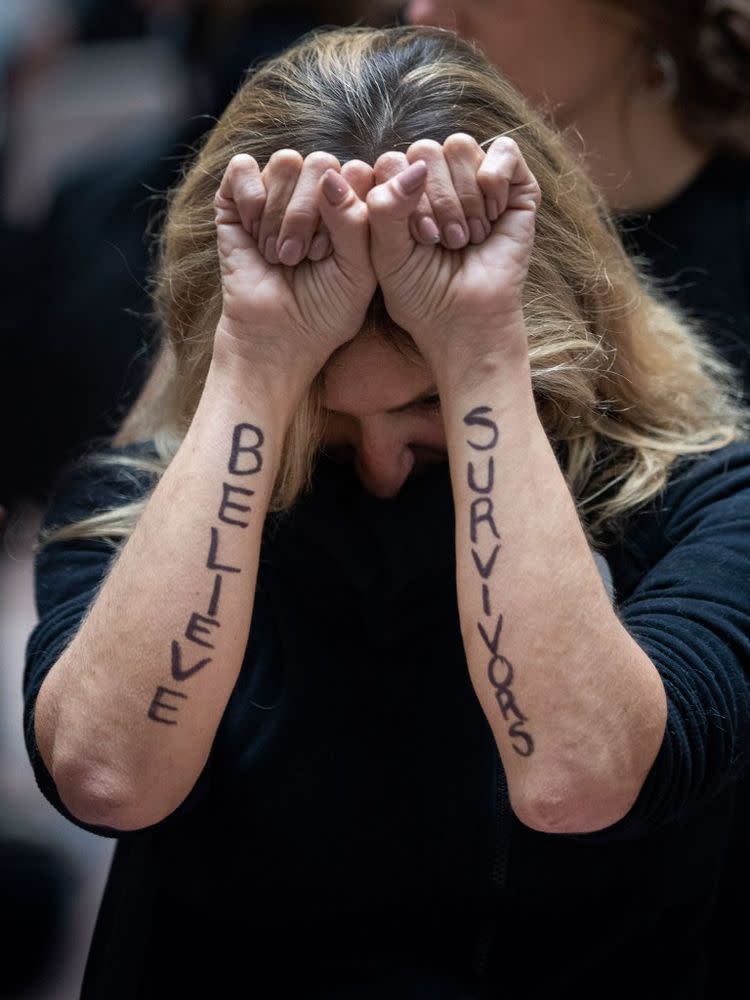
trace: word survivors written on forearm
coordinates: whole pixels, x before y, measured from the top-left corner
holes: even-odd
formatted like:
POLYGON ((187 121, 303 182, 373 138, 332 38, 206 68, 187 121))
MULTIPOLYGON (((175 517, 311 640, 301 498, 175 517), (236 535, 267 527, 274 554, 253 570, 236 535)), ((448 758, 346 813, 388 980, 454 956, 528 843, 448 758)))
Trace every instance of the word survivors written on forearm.
MULTIPOLYGON (((190 614, 183 636, 172 640, 170 657, 172 681, 181 687, 158 686, 147 713, 153 722, 176 726, 180 704, 189 698, 182 685, 212 662, 212 657, 202 651, 214 649, 215 631, 221 627, 220 614, 221 591, 225 574, 241 574, 241 568, 222 563, 220 556, 222 533, 236 532, 248 528, 251 509, 248 501, 255 491, 245 486, 226 481, 222 485, 216 525, 211 526, 206 568, 213 576, 210 595, 205 612, 195 610, 190 614)), ((234 427, 228 470, 230 476, 239 477, 242 484, 262 470, 264 434, 261 429, 251 424, 241 423, 234 427)))
POLYGON ((493 614, 489 581, 492 576, 501 545, 501 539, 495 521, 492 493, 495 483, 495 459, 493 453, 500 439, 499 427, 490 417, 492 410, 487 406, 479 406, 471 410, 464 418, 464 424, 472 429, 472 439, 481 436, 486 440, 467 440, 467 445, 482 456, 468 462, 467 483, 473 497, 469 510, 472 557, 481 582, 483 614, 488 621, 488 628, 483 619, 477 622, 479 634, 490 655, 487 667, 488 678, 495 691, 495 697, 505 722, 510 723, 508 731, 513 749, 521 756, 530 756, 535 748, 531 735, 522 727, 528 720, 519 708, 513 689, 514 669, 510 661, 500 653, 499 646, 503 625, 503 613, 493 614))

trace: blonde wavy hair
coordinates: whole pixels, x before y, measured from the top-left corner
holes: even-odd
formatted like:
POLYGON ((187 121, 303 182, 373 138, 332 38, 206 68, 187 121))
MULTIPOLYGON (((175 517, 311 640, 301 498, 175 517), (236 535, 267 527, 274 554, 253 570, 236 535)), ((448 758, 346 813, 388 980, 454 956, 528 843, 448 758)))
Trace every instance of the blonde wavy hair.
MULTIPOLYGON (((601 201, 560 135, 555 134, 473 47, 445 30, 405 27, 385 29, 350 28, 313 33, 248 75, 168 202, 154 296, 165 341, 156 380, 128 420, 130 437, 155 441, 155 460, 111 459, 152 472, 157 479, 178 449, 197 407, 211 359, 213 339, 222 305, 213 198, 229 159, 239 152, 253 155, 262 167, 276 149, 293 147, 303 155, 324 149, 342 162, 357 158, 372 164, 386 150, 403 150, 422 137, 442 142, 453 132, 467 132, 485 145, 501 134, 514 136, 543 193, 525 292, 525 313, 534 390, 545 431, 557 447, 562 468, 585 528, 593 539, 660 492, 677 457, 717 449, 745 433, 746 425, 730 372, 690 325, 650 290, 623 249, 601 201)), ((278 509, 290 506, 309 482, 322 429, 318 380, 300 407, 288 432, 272 504, 278 509)), ((147 499, 143 499, 54 532, 52 540, 75 536, 128 537, 147 499)), ((390 323, 376 295, 367 321, 400 346, 409 339, 390 323)))

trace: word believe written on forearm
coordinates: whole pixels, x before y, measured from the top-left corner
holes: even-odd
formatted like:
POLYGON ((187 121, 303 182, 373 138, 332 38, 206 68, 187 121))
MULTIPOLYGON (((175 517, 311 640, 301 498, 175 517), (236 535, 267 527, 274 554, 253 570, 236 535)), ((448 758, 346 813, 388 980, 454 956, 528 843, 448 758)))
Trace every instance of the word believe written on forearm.
MULTIPOLYGON (((486 440, 467 440, 467 445, 474 451, 482 453, 486 461, 469 461, 467 471, 467 485, 473 497, 469 510, 472 557, 481 581, 483 615, 491 621, 493 616, 490 582, 501 545, 501 539, 495 521, 492 494, 495 483, 495 460, 493 452, 499 442, 500 434, 497 425, 491 418, 492 409, 487 406, 479 406, 471 410, 464 418, 464 424, 473 429, 472 439, 480 433, 486 440), (480 532, 492 547, 491 553, 480 541, 480 532)), ((492 635, 482 619, 477 622, 479 634, 490 655, 486 672, 495 693, 495 697, 505 722, 510 723, 508 731, 514 751, 525 758, 534 752, 534 742, 531 735, 522 727, 528 720, 519 708, 513 689, 514 669, 510 661, 498 651, 503 625, 503 614, 498 612, 492 635)))
MULTIPOLYGON (((184 633, 184 639, 204 650, 214 650, 214 631, 220 628, 220 601, 224 575, 241 573, 241 568, 222 563, 220 556, 222 524, 239 531, 247 528, 250 522, 244 518, 252 511, 247 501, 255 494, 252 489, 225 481, 222 485, 222 494, 217 516, 218 524, 211 526, 209 547, 206 568, 214 574, 210 598, 205 612, 193 611, 190 615, 184 633)), ((231 476, 242 477, 253 476, 261 471, 263 464, 262 450, 264 435, 261 429, 252 424, 240 423, 234 427, 228 471, 231 476)), ((180 703, 189 697, 184 690, 175 687, 159 685, 148 709, 149 720, 168 725, 175 725, 180 703)), ((212 656, 204 655, 191 664, 180 640, 173 639, 171 645, 171 676, 174 682, 182 685, 212 662, 212 656)))

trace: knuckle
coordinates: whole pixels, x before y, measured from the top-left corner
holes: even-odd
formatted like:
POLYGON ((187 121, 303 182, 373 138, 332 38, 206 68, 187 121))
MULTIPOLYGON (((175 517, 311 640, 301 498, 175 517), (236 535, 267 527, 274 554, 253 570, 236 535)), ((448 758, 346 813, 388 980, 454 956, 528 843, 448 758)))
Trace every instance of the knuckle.
POLYGON ((283 221, 282 228, 285 233, 293 232, 297 233, 314 230, 317 226, 319 220, 318 213, 310 210, 300 209, 286 212, 283 221))
POLYGON ((443 152, 443 148, 437 141, 429 139, 421 139, 411 144, 408 149, 406 154, 407 158, 410 162, 417 158, 433 159, 440 158, 443 152))
POLYGON ((342 170, 348 171, 357 174, 368 175, 372 173, 372 167, 363 161, 358 159, 353 159, 345 162, 342 166, 342 170))
POLYGON ((467 216, 484 216, 485 212, 484 197, 482 192, 465 193, 459 196, 460 202, 467 216))
POLYGON ((236 188, 242 177, 255 162, 252 157, 246 154, 235 154, 228 162, 223 173, 222 182, 219 187, 219 191, 228 187, 231 192, 236 188))
POLYGON ((268 211, 264 211, 260 220, 260 231, 264 237, 278 233, 280 229, 283 219, 282 214, 268 211))
POLYGON ((444 191, 430 192, 430 203, 433 210, 436 214, 442 217, 454 216, 459 219, 463 216, 463 211, 460 201, 455 197, 444 191))
POLYGON ((229 161, 226 170, 227 174, 232 175, 254 164, 255 160, 248 154, 240 153, 238 154, 234 154, 229 161))
POLYGON ((516 141, 509 136, 502 136, 497 139, 493 145, 496 145, 500 150, 510 152, 519 152, 519 148, 516 141))
POLYGON ((467 133, 458 132, 449 135, 443 144, 443 148, 446 153, 462 153, 468 151, 474 152, 475 148, 479 148, 474 138, 467 133))
POLYGON ((375 168, 382 168, 392 166, 403 166, 407 161, 406 155, 404 153, 396 151, 389 151, 380 155, 377 159, 375 164, 375 168))
POLYGON ((374 168, 374 174, 376 182, 381 183, 393 177, 408 165, 408 161, 405 155, 401 153, 392 152, 383 154, 376 162, 374 168))
POLYGON ((255 178, 244 178, 238 188, 236 194, 244 203, 263 203, 266 199, 266 192, 260 180, 255 178))
POLYGON ((322 172, 331 168, 337 169, 340 167, 339 162, 336 157, 329 153, 322 151, 314 151, 305 158, 304 164, 307 168, 322 172))
POLYGON ((513 171, 512 163, 506 162, 483 164, 477 172, 477 176, 478 182, 484 186, 500 186, 508 184, 513 171))
POLYGON ((295 150, 289 149, 282 149, 274 152, 268 160, 268 167, 278 171, 284 174, 291 174, 299 171, 303 164, 303 159, 300 153, 295 150))

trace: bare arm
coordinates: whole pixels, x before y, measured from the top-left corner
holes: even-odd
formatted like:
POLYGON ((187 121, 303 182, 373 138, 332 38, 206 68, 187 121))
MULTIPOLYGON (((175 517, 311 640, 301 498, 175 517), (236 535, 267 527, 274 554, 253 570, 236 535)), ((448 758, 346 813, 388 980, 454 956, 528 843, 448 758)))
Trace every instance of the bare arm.
POLYGON ((217 728, 242 663, 252 610, 262 528, 277 467, 287 416, 280 406, 247 380, 240 367, 214 362, 195 418, 182 445, 153 494, 134 533, 119 556, 80 631, 45 680, 38 697, 35 718, 37 741, 43 758, 68 809, 82 821, 122 830, 153 824, 174 810, 189 793, 206 761, 217 728))
MULTIPOLYGON (((331 353, 360 329, 375 283, 367 250, 367 209, 331 155, 315 153, 304 159, 293 151, 279 151, 263 173, 249 155, 231 160, 216 196, 218 243, 222 272, 223 310, 214 343, 213 361, 191 427, 74 639, 47 675, 37 698, 35 720, 38 747, 63 802, 73 815, 89 824, 124 830, 149 826, 170 814, 188 795, 206 762, 218 726, 242 664, 252 612, 262 529, 280 460, 284 435, 298 400, 331 353), (278 263, 291 233, 306 253, 322 217, 332 252, 323 259, 278 263), (267 197, 280 177, 285 197, 267 197)), ((354 164, 346 175, 366 187, 371 172, 354 164)))
POLYGON ((657 669, 621 624, 608 599, 563 476, 535 411, 522 299, 541 191, 513 139, 495 139, 485 154, 470 136, 455 134, 441 145, 425 140, 375 163, 377 185, 369 195, 373 261, 390 316, 410 333, 435 373, 443 408, 457 518, 457 583, 462 630, 471 678, 498 745, 515 813, 528 826, 548 832, 590 832, 621 820, 633 804, 660 749, 666 725, 666 693, 657 669), (450 249, 416 244, 408 225, 410 214, 425 191, 433 204, 446 204, 472 174, 479 190, 470 212, 490 222, 488 239, 450 249))
POLYGON ((494 376, 471 382, 468 387, 444 384, 443 399, 456 510, 457 581, 461 623, 471 679, 500 749, 514 810, 527 825, 548 832, 591 832, 620 820, 632 806, 661 746, 666 722, 666 694, 656 668, 619 621, 607 595, 561 471, 536 414, 527 363, 522 357, 515 366, 510 361, 494 376))

